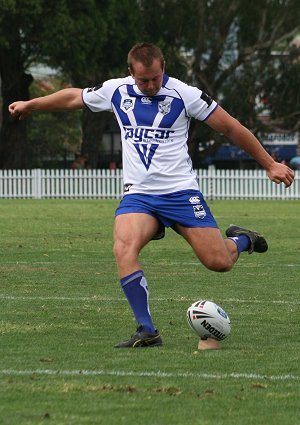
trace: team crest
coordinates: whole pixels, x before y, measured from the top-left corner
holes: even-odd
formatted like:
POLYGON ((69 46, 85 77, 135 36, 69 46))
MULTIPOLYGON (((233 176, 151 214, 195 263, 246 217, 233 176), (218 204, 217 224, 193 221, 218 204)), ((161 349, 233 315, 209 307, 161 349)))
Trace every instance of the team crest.
POLYGON ((196 218, 198 218, 202 219, 206 217, 206 212, 204 208, 201 204, 197 204, 199 205, 193 205, 194 214, 196 218))
POLYGON ((126 98, 122 100, 121 107, 122 110, 127 113, 128 112, 133 109, 134 105, 134 103, 133 99, 129 98, 126 98))
POLYGON ((163 115, 167 115, 170 111, 171 107, 171 102, 169 101, 162 101, 158 103, 158 106, 159 112, 163 114, 163 115))

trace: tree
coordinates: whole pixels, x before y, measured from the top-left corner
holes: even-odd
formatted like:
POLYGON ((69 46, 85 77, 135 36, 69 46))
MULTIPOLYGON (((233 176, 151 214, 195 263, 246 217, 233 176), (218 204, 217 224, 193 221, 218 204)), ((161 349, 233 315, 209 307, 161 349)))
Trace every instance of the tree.
MULTIPOLYGON (((139 9, 133 0, 98 0, 94 1, 90 0, 84 2, 77 0, 60 0, 53 11, 53 5, 49 3, 49 18, 44 24, 49 36, 43 41, 43 50, 48 52, 48 62, 51 66, 59 67, 75 86, 80 87, 95 86, 110 78, 128 74, 126 64, 127 52, 139 37, 140 29, 139 9), (57 27, 64 28, 63 32, 58 32, 57 27), (63 47, 58 49, 57 45, 63 47)), ((81 153, 88 156, 88 167, 97 168, 101 153, 101 141, 103 133, 109 122, 114 118, 112 114, 108 112, 97 114, 84 110, 82 118, 83 141, 81 153)))
POLYGON ((287 129, 293 132, 300 132, 300 64, 299 39, 295 39, 296 44, 292 43, 289 47, 289 55, 279 55, 276 60, 277 65, 275 73, 268 75, 265 81, 264 89, 266 94, 266 106, 271 107, 270 121, 267 123, 270 129, 276 128, 287 129))
MULTIPOLYGON (((119 73, 119 71, 126 72, 126 52, 137 37, 138 22, 138 8, 133 8, 133 1, 125 0, 120 3, 115 0, 57 0, 53 3, 40 0, 11 0, 0 4, 0 74, 2 81, 3 108, 0 141, 0 167, 13 168, 27 167, 30 163, 27 130, 28 125, 35 126, 39 118, 33 116, 31 120, 17 121, 10 121, 7 108, 10 103, 16 100, 27 100, 29 96, 29 88, 32 78, 27 71, 32 63, 44 63, 56 68, 63 73, 65 79, 75 86, 94 86, 119 73)), ((83 118, 83 150, 88 154, 91 168, 97 166, 101 139, 104 128, 113 115, 108 113, 96 114, 85 112, 83 118)), ((49 115, 49 120, 54 117, 49 115)), ((54 123, 49 121, 49 125, 54 123)))
MULTIPOLYGON (((262 0, 256 3, 245 0, 191 0, 187 2, 180 0, 84 0, 57 0, 50 2, 39 0, 8 0, 0 3, 0 74, 2 82, 3 111, 0 138, 0 167, 15 168, 25 167, 29 163, 28 146, 26 139, 28 121, 16 122, 9 121, 7 109, 9 103, 17 99, 28 99, 32 78, 28 72, 30 63, 46 63, 62 72, 65 79, 75 86, 95 86, 107 79, 127 73, 126 60, 127 52, 134 43, 142 40, 154 42, 162 47, 167 61, 167 72, 197 86, 220 102, 230 112, 256 133, 263 130, 270 131, 280 128, 294 130, 299 128, 300 92, 299 75, 299 48, 292 47, 291 42, 300 30, 300 15, 299 0, 262 0), (267 122, 261 122, 258 109, 264 107, 270 109, 271 119, 267 122)), ((97 166, 101 149, 102 132, 113 115, 109 113, 93 114, 85 111, 82 118, 83 138, 82 150, 84 154, 88 154, 91 168, 97 166)), ((195 120, 190 131, 190 150, 196 166, 200 164, 199 145, 213 138, 218 142, 211 147, 215 150, 223 139, 195 120)))
MULTIPOLYGON (((82 139, 81 116, 81 111, 65 111, 61 112, 41 112, 37 114, 33 114, 27 118, 28 122, 28 153, 30 160, 28 163, 30 168, 61 167, 67 168, 69 164, 67 161, 68 153, 77 153, 80 149, 82 139), (64 158, 64 160, 59 160, 59 158, 64 158)), ((48 82, 37 80, 34 81, 30 88, 30 97, 37 97, 49 94, 65 87, 60 79, 51 78, 48 82)))
MULTIPOLYGON (((42 40, 48 37, 48 28, 44 26, 46 12, 51 13, 46 8, 46 2, 39 0, 12 0, 0 3, 0 75, 2 83, 2 123, 0 135, 0 168, 25 168, 34 166, 41 163, 41 159, 37 155, 51 151, 45 142, 46 136, 48 144, 53 143, 55 147, 61 149, 68 129, 65 121, 62 129, 62 115, 59 119, 52 113, 47 117, 32 116, 26 120, 12 120, 9 115, 8 105, 15 100, 29 100, 33 78, 29 71, 30 67, 36 63, 46 62, 49 53, 44 50, 42 40)), ((44 95, 40 91, 34 95, 44 95)), ((60 31, 63 29, 57 27, 56 30, 60 31)))
MULTIPOLYGON (((181 78, 185 71, 184 80, 197 86, 223 104, 227 110, 238 118, 256 133, 266 125, 260 121, 256 102, 269 91, 271 86, 280 88, 282 81, 279 77, 280 70, 287 57, 292 62, 289 44, 300 30, 300 12, 298 0, 263 0, 259 2, 250 2, 246 0, 191 0, 182 7, 182 2, 177 0, 154 0, 150 2, 141 0, 146 36, 162 46, 166 53, 168 69, 181 78), (279 51, 278 61, 274 60, 274 50, 279 51)), ((217 141, 212 149, 217 149, 222 139, 208 129, 194 120, 190 134, 190 150, 195 164, 199 165, 199 157, 198 145, 213 138, 217 141)), ((293 100, 298 102, 295 110, 299 110, 299 76, 296 72, 298 68, 294 65, 289 67, 285 66, 285 71, 292 73, 294 79, 290 81, 287 73, 285 80, 285 86, 289 85, 289 90, 293 100), (289 84, 293 80, 293 87, 289 84)), ((267 104, 275 120, 283 116, 284 108, 274 107, 281 102, 267 104)), ((276 88, 270 92, 270 100, 280 97, 276 88)), ((292 114, 289 110, 290 120, 281 119, 281 123, 291 124, 292 114)), ((274 130, 270 124, 268 131, 274 130)), ((203 150, 205 156, 208 151, 203 150)))
POLYGON ((0 74, 2 82, 2 123, 0 135, 0 168, 20 168, 25 167, 28 161, 27 150, 27 134, 26 129, 27 125, 26 121, 22 121, 14 122, 10 119, 8 111, 8 105, 17 99, 24 100, 29 99, 29 87, 33 79, 31 75, 26 72, 28 65, 28 58, 31 58, 35 42, 39 39, 34 36, 35 32, 34 27, 38 25, 39 20, 41 17, 41 5, 39 0, 27 0, 19 1, 12 0, 0 3, 0 74))
MULTIPOLYGON (((102 49, 107 36, 107 23, 102 10, 93 0, 87 0, 84 2, 76 0, 56 0, 58 1, 46 3, 44 8, 45 18, 43 21, 43 32, 46 36, 41 40, 43 56, 42 58, 43 62, 57 69, 63 74, 65 79, 69 81, 72 86, 81 87, 92 84, 96 85, 93 78, 97 64, 97 56, 102 49)), ((100 143, 104 125, 100 126, 99 122, 104 120, 87 113, 81 114, 83 140, 92 140, 85 152, 89 158, 89 166, 93 168, 97 166, 98 152, 101 146, 100 143)), ((106 2, 102 2, 104 11, 106 2)))

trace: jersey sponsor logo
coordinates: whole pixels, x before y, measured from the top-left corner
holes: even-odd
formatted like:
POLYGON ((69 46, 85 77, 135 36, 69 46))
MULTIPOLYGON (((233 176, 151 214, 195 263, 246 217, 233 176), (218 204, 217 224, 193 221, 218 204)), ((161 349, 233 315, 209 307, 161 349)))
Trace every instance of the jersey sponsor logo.
POLYGON ((141 98, 141 102, 142 104, 146 104, 151 105, 152 103, 152 99, 149 97, 145 97, 145 96, 141 98))
POLYGON ((198 204, 200 203, 200 199, 199 196, 194 196, 189 198, 189 202, 192 204, 198 204))
POLYGON ((124 127, 125 133, 125 140, 131 139, 135 142, 149 142, 164 143, 170 141, 170 135, 176 131, 162 129, 158 129, 138 127, 132 128, 134 127, 124 127))
POLYGON ((200 96, 202 100, 206 102, 208 106, 206 107, 208 107, 212 104, 213 100, 211 97, 204 92, 202 92, 201 96, 200 96))
POLYGON ((130 98, 126 98, 122 100, 121 105, 121 110, 122 110, 127 113, 128 112, 133 109, 134 105, 134 103, 133 99, 130 98))
POLYGON ((163 115, 167 115, 170 112, 171 108, 171 102, 169 101, 162 101, 158 103, 158 108, 159 112, 163 114, 163 115))
POLYGON ((169 136, 175 131, 169 130, 156 128, 156 129, 151 128, 135 127, 123 127, 125 131, 125 140, 132 141, 137 151, 142 162, 147 170, 148 171, 152 160, 158 146, 162 143, 166 143, 172 141, 169 136))
POLYGON ((134 145, 137 151, 142 162, 147 170, 148 171, 151 164, 152 159, 155 153, 155 152, 159 145, 157 144, 148 144, 134 143, 134 145))

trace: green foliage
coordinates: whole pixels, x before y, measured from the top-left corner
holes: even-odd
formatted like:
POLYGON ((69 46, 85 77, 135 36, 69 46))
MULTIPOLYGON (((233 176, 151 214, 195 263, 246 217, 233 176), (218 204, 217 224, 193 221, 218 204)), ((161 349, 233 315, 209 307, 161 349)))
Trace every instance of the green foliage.
MULTIPOLYGON (((295 111, 299 111, 299 81, 296 77, 298 68, 291 66, 296 57, 300 57, 299 49, 291 49, 289 44, 300 31, 300 15, 299 2, 295 0, 284 1, 278 0, 266 0, 258 2, 250 2, 246 0, 191 0, 182 7, 182 2, 174 0, 158 1, 141 1, 146 37, 158 43, 164 48, 167 59, 167 70, 188 82, 198 86, 211 95, 254 131, 262 127, 258 114, 264 105, 257 105, 261 98, 269 98, 271 102, 266 106, 273 112, 273 118, 277 119, 283 128, 291 130, 298 123, 299 115, 292 115, 291 109, 286 110, 284 102, 273 101, 273 93, 278 92, 282 83, 289 86, 289 95, 295 111), (291 63, 285 66, 285 76, 277 63, 291 63), (287 77, 291 71, 291 78, 287 77)), ((269 123, 269 131, 279 129, 280 125, 273 121, 269 123)), ((197 128, 195 137, 200 132, 197 128)))
POLYGON ((272 118, 279 128, 287 128, 293 131, 300 131, 300 55, 297 53, 296 59, 292 55, 287 57, 285 56, 277 58, 277 68, 275 73, 267 78, 265 86, 265 90, 268 97, 269 105, 271 105, 272 118))
MULTIPOLYGON (((54 1, 30 0, 0 0, 0 73, 2 80, 3 112, 3 132, 0 143, 1 157, 15 139, 25 140, 25 127, 11 128, 8 123, 7 104, 17 99, 27 99, 30 79, 26 73, 33 62, 47 64, 59 71, 69 83, 77 87, 94 86, 109 78, 127 74, 126 53, 135 42, 143 40, 160 44, 165 54, 168 73, 199 87, 211 95, 233 114, 254 131, 299 130, 300 89, 299 78, 299 48, 291 47, 291 42, 300 31, 300 15, 299 0, 263 0, 259 2, 250 2, 246 0, 191 0, 187 2, 176 0, 122 0, 58 0, 54 1), (264 106, 271 111, 271 121, 262 123, 258 116, 264 106), (260 99, 269 102, 265 106, 260 99)), ((98 143, 105 125, 100 116, 98 126, 87 115, 85 122, 83 138, 87 148, 97 152, 99 148, 90 146, 98 143)), ((199 143, 212 139, 212 133, 196 124, 190 136, 193 154, 197 155, 199 143)), ((16 148, 21 151, 19 141, 16 148)), ((50 120, 48 127, 54 127, 50 120)))
POLYGON ((299 235, 296 230, 299 222, 299 202, 265 201, 216 201, 210 205, 223 231, 231 221, 263 231, 269 242, 269 250, 265 255, 243 253, 231 273, 219 274, 204 269, 184 240, 169 229, 164 240, 151 242, 143 251, 140 259, 149 283, 151 312, 164 340, 164 346, 157 349, 115 350, 112 345, 134 331, 135 324, 127 302, 119 286, 112 250, 113 214, 118 201, 1 200, 0 297, 1 310, 0 327, 1 342, 0 347, 0 412, 1 424, 35 425, 48 423, 58 425, 98 424, 193 425, 279 425, 298 425, 300 391, 298 330, 300 317, 299 300, 299 235), (222 350, 201 353, 197 349, 198 340, 188 326, 185 315, 189 304, 199 298, 213 299, 228 311, 232 324, 232 334, 222 344, 222 350))
MULTIPOLYGON (((29 153, 30 159, 29 164, 29 168, 46 168, 46 164, 57 164, 56 167, 61 168, 68 167, 67 163, 56 162, 56 158, 61 158, 66 157, 68 153, 74 153, 80 151, 82 139, 81 119, 82 115, 81 111, 66 111, 62 112, 48 112, 33 114, 28 120, 28 134, 30 142, 29 153)), ((60 80, 52 79, 49 88, 46 93, 39 87, 39 82, 35 82, 31 87, 31 97, 42 96, 46 94, 50 94, 64 87, 64 83, 60 80)))
MULTIPOLYGON (((110 0, 105 3, 107 3, 107 9, 102 13, 105 13, 105 20, 107 23, 107 37, 103 49, 98 51, 97 74, 103 74, 106 78, 117 77, 128 74, 127 63, 127 53, 134 44, 140 41, 143 36, 142 29, 142 22, 139 7, 139 1, 125 0, 121 2, 118 0, 110 0)), ((103 11, 103 2, 101 0, 97 2, 99 9, 103 11)))
POLYGON ((20 54, 24 63, 26 68, 32 58, 39 50, 39 46, 38 42, 41 35, 40 28, 41 30, 40 22, 42 21, 43 11, 43 0, 2 0, 0 3, 0 49, 15 49, 21 40, 22 44, 22 50, 20 54))
MULTIPOLYGON (((3 130, 0 142, 0 147, 3 153, 1 166, 12 168, 20 168, 36 166, 43 163, 43 157, 58 155, 65 150, 65 145, 78 145, 79 125, 79 113, 67 114, 39 114, 29 119, 28 143, 26 143, 25 124, 22 128, 23 134, 19 134, 22 127, 13 126, 8 121, 7 107, 10 102, 17 100, 27 100, 30 81, 26 73, 32 64, 47 64, 55 68, 64 75, 64 79, 79 87, 97 84, 121 71, 126 73, 126 56, 131 44, 137 40, 138 13, 129 0, 120 3, 116 0, 98 1, 58 0, 54 2, 47 2, 35 0, 4 2, 0 4, 0 57, 3 98, 3 130), (11 156, 7 153, 13 143, 10 139, 19 140, 15 145, 18 150, 25 150, 28 145, 28 150, 18 157, 23 160, 5 161, 11 156), (6 60, 8 54, 11 61, 6 60), (18 143, 23 143, 19 149, 18 143)), ((93 124, 89 125, 90 119, 85 120, 84 130, 94 145, 98 145, 104 126, 100 117, 98 127, 93 124)), ((86 153, 90 153, 86 148, 86 153)))
POLYGON ((120 2, 116 0, 104 1, 96 1, 90 0, 83 2, 79 0, 60 0, 54 3, 50 3, 45 6, 44 32, 45 36, 42 41, 42 47, 47 59, 48 64, 62 69, 65 75, 69 76, 70 80, 81 87, 87 85, 99 83, 98 77, 102 81, 109 78, 122 70, 126 72, 126 56, 131 45, 138 37, 138 9, 132 7, 132 1, 127 0, 120 2))
POLYGON ((60 0, 55 2, 47 2, 45 5, 45 18, 43 22, 43 31, 45 35, 41 41, 44 56, 49 64, 63 70, 66 75, 74 82, 78 83, 81 78, 87 79, 91 72, 95 67, 97 59, 97 53, 102 49, 104 41, 106 37, 107 25, 104 18, 101 13, 95 6, 95 1, 89 0, 84 2, 77 0, 60 0))

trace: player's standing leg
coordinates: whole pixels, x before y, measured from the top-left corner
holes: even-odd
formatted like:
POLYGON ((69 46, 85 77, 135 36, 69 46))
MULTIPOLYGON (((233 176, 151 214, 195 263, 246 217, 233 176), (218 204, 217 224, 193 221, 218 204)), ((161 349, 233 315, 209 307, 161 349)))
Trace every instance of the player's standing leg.
POLYGON ((140 213, 129 213, 116 216, 114 236, 114 252, 117 263, 121 286, 135 316, 138 326, 137 331, 132 337, 125 341, 119 343, 114 347, 119 348, 162 345, 162 341, 159 334, 154 325, 150 314, 148 285, 138 259, 139 254, 141 250, 152 238, 158 230, 159 226, 158 222, 155 218, 148 214, 140 213))

